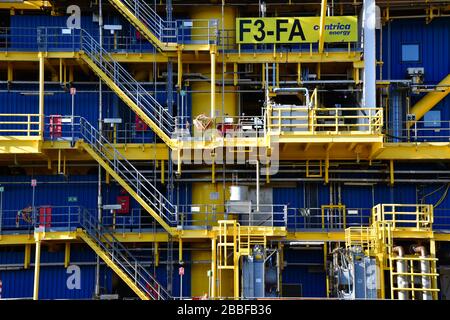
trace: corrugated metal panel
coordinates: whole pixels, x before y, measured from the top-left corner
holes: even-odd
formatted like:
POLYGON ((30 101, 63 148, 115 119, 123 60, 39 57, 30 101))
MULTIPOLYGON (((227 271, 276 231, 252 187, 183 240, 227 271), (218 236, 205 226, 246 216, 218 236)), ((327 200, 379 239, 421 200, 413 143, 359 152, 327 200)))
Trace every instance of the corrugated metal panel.
MULTIPOLYGON (((71 265, 77 265, 80 269, 80 288, 68 288, 68 279, 73 274, 62 266, 54 266, 44 265, 47 263, 57 263, 62 264, 64 261, 64 251, 52 249, 44 245, 41 254, 41 264, 39 298, 42 299, 91 299, 94 293, 95 279, 95 254, 86 245, 71 244, 71 265)), ((34 268, 23 269, 24 249, 16 247, 0 251, 0 268, 4 268, 8 264, 10 270, 0 270, 0 278, 3 283, 3 298, 32 298, 34 278, 34 268), (10 266, 13 264, 21 266, 10 266)), ((112 273, 110 269, 102 265, 100 272, 100 283, 107 293, 111 293, 112 277, 112 273)), ((34 263, 34 248, 32 248, 31 262, 34 263)))
MULTIPOLYGON (((427 84, 436 84, 442 80, 450 71, 450 59, 448 59, 450 52, 450 30, 448 27, 450 23, 450 18, 437 18, 427 25, 424 19, 415 19, 395 20, 383 27, 383 79, 403 79, 407 78, 407 67, 424 67, 425 71, 424 82, 427 84), (402 44, 419 44, 420 48, 420 62, 402 62, 402 44)), ((441 120, 450 120, 450 97, 447 97, 436 106, 433 110, 441 110, 441 120)), ((411 102, 411 106, 423 96, 423 95, 413 96, 411 102)))
MULTIPOLYGON (((90 299, 94 297, 95 277, 95 266, 80 266, 80 288, 69 289, 67 283, 68 278, 70 275, 64 267, 49 267, 41 266, 40 278, 39 299, 90 299)), ((0 278, 3 283, 3 289, 2 298, 30 298, 33 296, 34 268, 23 270, 0 271, 0 278)), ((100 280, 104 287, 111 293, 111 272, 102 267, 100 280)))
POLYGON ((288 266, 283 269, 282 274, 282 284, 301 284, 302 288, 302 297, 326 297, 326 276, 323 267, 323 254, 321 250, 284 250, 284 260, 287 262, 288 266), (311 264, 310 266, 306 265, 305 266, 295 265, 295 263, 300 263, 311 264), (291 263, 294 265, 289 265, 291 263))

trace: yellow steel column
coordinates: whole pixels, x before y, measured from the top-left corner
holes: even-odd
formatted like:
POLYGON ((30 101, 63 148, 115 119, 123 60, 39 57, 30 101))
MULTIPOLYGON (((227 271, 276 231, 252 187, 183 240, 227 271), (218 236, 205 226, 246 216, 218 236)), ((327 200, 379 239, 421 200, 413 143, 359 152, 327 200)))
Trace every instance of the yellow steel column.
POLYGON ((217 256, 216 245, 216 237, 213 237, 211 241, 211 247, 212 251, 211 258, 211 274, 212 272, 211 281, 212 281, 211 286, 211 298, 215 298, 216 296, 216 270, 217 266, 216 268, 217 261, 216 260, 217 256))
POLYGON ((179 238, 179 262, 182 262, 183 260, 183 242, 182 238, 179 238))
POLYGON ((30 265, 31 255, 31 244, 26 244, 25 247, 24 265, 24 268, 27 269, 28 269, 30 265))
POLYGON ((44 54, 40 51, 38 55, 39 57, 39 129, 40 137, 43 138, 44 124, 44 54))
POLYGON ((215 91, 216 87, 215 85, 216 79, 215 81, 216 65, 216 61, 215 50, 216 50, 214 46, 211 46, 211 50, 210 54, 211 58, 211 109, 210 116, 213 120, 215 117, 215 91))
POLYGON ((7 65, 7 80, 8 82, 12 82, 13 80, 13 64, 12 62, 8 62, 7 65))
POLYGON ((41 243, 40 238, 39 240, 39 235, 37 235, 36 240, 35 260, 34 280, 33 295, 33 300, 38 300, 39 292, 39 285, 40 265, 41 243))
POLYGON ((160 266, 159 265, 159 242, 155 242, 154 252, 155 266, 156 267, 160 266))
POLYGON ((67 268, 69 266, 70 262, 70 251, 71 249, 70 244, 68 241, 65 245, 65 254, 64 267, 67 268))
POLYGON ((325 20, 327 4, 327 0, 322 0, 321 7, 320 25, 319 32, 319 45, 318 49, 319 53, 322 53, 324 48, 324 38, 325 20))
POLYGON ((394 161, 392 160, 390 160, 390 171, 389 169, 390 177, 390 185, 393 186, 394 184, 394 161))

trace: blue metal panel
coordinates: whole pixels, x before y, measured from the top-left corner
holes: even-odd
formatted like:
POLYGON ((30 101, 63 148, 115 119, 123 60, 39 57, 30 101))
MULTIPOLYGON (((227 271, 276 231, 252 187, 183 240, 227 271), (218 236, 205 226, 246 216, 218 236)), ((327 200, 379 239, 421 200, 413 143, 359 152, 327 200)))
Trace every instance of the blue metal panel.
MULTIPOLYGON (((45 246, 42 247, 41 258, 40 287, 39 294, 40 299, 91 299, 94 293, 95 277, 95 256, 92 251, 85 245, 76 245, 72 244, 71 253, 71 265, 77 265, 80 269, 80 288, 72 289, 68 287, 67 283, 71 273, 61 265, 48 265, 57 263, 62 264, 64 261, 64 250, 51 251, 45 246)), ((28 269, 23 269, 24 250, 20 250, 15 247, 13 251, 0 250, 0 279, 3 283, 3 298, 32 298, 34 278, 34 270, 32 267, 28 269), (3 270, 8 264, 10 270, 3 270)), ((110 269, 103 265, 100 270, 100 284, 108 294, 112 289, 112 273, 110 269)), ((34 251, 32 249, 31 262, 34 263, 34 251)))
MULTIPOLYGON (((431 23, 427 24, 425 19, 407 19, 395 20, 383 27, 383 79, 403 79, 407 78, 407 67, 424 67, 425 71, 424 82, 427 84, 436 84, 450 73, 450 59, 448 59, 450 52, 450 30, 448 27, 450 23, 450 18, 435 18, 431 23), (420 62, 402 62, 402 44, 419 44, 420 62)), ((441 111, 441 120, 450 120, 450 99, 448 96, 433 109, 441 111)), ((412 96, 411 106, 424 95, 412 96)))

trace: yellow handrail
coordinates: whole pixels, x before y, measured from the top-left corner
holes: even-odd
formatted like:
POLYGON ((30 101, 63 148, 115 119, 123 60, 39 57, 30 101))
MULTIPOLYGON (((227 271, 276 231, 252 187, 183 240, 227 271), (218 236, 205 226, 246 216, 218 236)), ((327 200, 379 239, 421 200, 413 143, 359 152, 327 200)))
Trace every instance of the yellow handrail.
POLYGON ((39 125, 40 125, 40 114, 21 114, 5 113, 0 115, 0 135, 6 136, 23 135, 24 132, 26 136, 34 136, 39 135, 40 131, 39 125), (9 134, 3 134, 7 132, 9 134), (20 119, 23 118, 23 120, 20 119))

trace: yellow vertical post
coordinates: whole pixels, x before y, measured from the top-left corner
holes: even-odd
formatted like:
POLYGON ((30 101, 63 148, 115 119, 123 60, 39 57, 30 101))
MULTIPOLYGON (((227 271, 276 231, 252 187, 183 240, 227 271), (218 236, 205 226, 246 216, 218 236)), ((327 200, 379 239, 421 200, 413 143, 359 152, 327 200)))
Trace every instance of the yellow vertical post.
POLYGON ((262 88, 265 88, 266 79, 265 78, 265 65, 263 62, 262 67, 262 88))
POLYGON ((177 173, 179 177, 181 174, 181 164, 182 160, 181 155, 181 149, 180 147, 177 151, 177 173))
POLYGON ((297 66, 297 84, 300 85, 301 83, 301 63, 298 63, 297 66))
POLYGON ((155 246, 154 248, 155 252, 154 253, 155 263, 155 267, 158 267, 159 265, 159 242, 155 242, 155 246))
POLYGON ((211 183, 213 183, 214 185, 215 181, 215 154, 212 154, 212 170, 211 170, 212 172, 211 183))
POLYGON ((39 296, 39 286, 40 266, 40 262, 41 246, 41 242, 39 238, 37 238, 36 241, 35 260, 34 280, 33 295, 33 300, 38 300, 39 296))
POLYGON ((279 87, 279 77, 280 73, 279 68, 279 63, 277 63, 276 66, 276 86, 279 87))
MULTIPOLYGON (((324 270, 326 273, 327 265, 327 253, 328 249, 327 242, 324 242, 323 252, 324 270)), ((329 296, 329 278, 327 273, 326 275, 326 293, 327 299, 329 296)))
POLYGON ((390 177, 390 185, 393 186, 395 181, 394 178, 394 161, 392 160, 390 160, 390 171, 389 169, 390 177))
POLYGON ((328 152, 327 152, 325 160, 325 183, 328 184, 329 180, 329 156, 328 152))
MULTIPOLYGON (((430 254, 431 258, 436 258, 436 252, 435 241, 433 237, 431 240, 430 238, 430 254)), ((436 276, 432 276, 431 279, 431 288, 435 289, 438 288, 437 280, 436 276)), ((431 273, 435 273, 437 272, 436 267, 436 261, 430 261, 430 265, 431 267, 430 269, 431 273)), ((433 300, 438 300, 438 293, 435 291, 432 292, 433 300)))
POLYGON ((61 172, 61 149, 58 149, 58 174, 62 173, 61 172))
POLYGON ((216 247, 216 237, 214 236, 211 241, 211 249, 212 247, 211 260, 211 298, 215 298, 216 294, 216 266, 217 262, 216 260, 217 256, 216 247))
POLYGON ((41 52, 39 52, 39 105, 39 134, 41 138, 43 138, 44 124, 44 54, 41 52))
POLYGON ((25 247, 24 264, 24 268, 27 269, 28 269, 30 265, 31 255, 31 244, 26 244, 25 247))
POLYGON ((59 60, 59 78, 60 84, 63 84, 63 60, 61 57, 59 60))
POLYGON ((234 84, 234 86, 237 86, 238 84, 238 64, 236 63, 234 63, 233 68, 234 84))
POLYGON ((179 254, 178 252, 179 259, 180 264, 183 260, 183 242, 182 238, 179 238, 179 254))
POLYGON ((318 50, 320 54, 323 53, 324 45, 324 39, 325 21, 327 5, 327 0, 322 0, 321 7, 320 25, 319 30, 319 41, 318 50))
POLYGON ((165 164, 164 160, 161 160, 161 183, 164 184, 165 182, 165 164))
POLYGON ((211 112, 210 116, 213 120, 215 117, 215 91, 216 87, 215 83, 216 81, 215 77, 216 69, 216 64, 215 47, 211 45, 210 57, 211 55, 211 112))
POLYGON ((8 62, 7 65, 7 80, 8 82, 12 82, 13 80, 13 64, 12 62, 8 62))
POLYGON ((69 242, 65 243, 65 254, 64 267, 67 268, 69 266, 70 262, 70 257, 71 247, 69 242))

